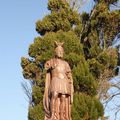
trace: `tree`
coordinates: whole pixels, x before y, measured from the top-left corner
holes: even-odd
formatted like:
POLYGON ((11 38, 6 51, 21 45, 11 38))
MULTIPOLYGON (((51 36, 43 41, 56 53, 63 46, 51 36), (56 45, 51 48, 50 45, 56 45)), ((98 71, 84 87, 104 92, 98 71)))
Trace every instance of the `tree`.
POLYGON ((70 6, 73 10, 77 10, 78 11, 83 5, 87 3, 88 0, 66 0, 70 6))
MULTIPOLYGON (((110 0, 112 1, 98 0, 100 1, 96 1, 96 3, 94 7, 89 16, 90 16, 88 20, 86 22, 82 30, 82 35, 80 31, 79 33, 81 37, 81 41, 86 45, 84 49, 85 49, 87 57, 90 61, 94 58, 95 60, 93 61, 96 61, 102 65, 105 65, 102 67, 103 66, 98 66, 101 68, 98 68, 99 72, 99 73, 96 79, 98 80, 99 87, 98 88, 98 97, 102 103, 107 103, 111 101, 115 96, 118 96, 118 94, 116 94, 116 92, 112 93, 112 94, 109 92, 112 87, 115 86, 116 83, 111 83, 111 78, 115 75, 114 72, 114 67, 119 64, 118 57, 116 49, 112 49, 115 48, 112 44, 113 40, 118 33, 120 32, 120 27, 119 29, 120 23, 120 11, 118 10, 112 10, 111 8, 111 4, 117 4, 117 1, 119 0, 114 1, 110 0), (95 41, 96 41, 97 42, 95 47, 97 51, 93 48, 95 44, 95 41), (97 52, 99 49, 99 47, 102 51, 101 52, 97 52), (94 56, 90 56, 94 54, 92 53, 97 54, 94 56), (105 62, 104 60, 106 59, 106 63, 103 62, 105 62), (110 60, 115 59, 112 61, 110 60), (93 35, 90 34, 92 33, 93 35), (93 39, 95 40, 94 42, 93 39), (92 39, 91 38, 92 35, 92 39)), ((85 12, 83 15, 83 18, 87 16, 85 12)), ((93 68, 94 72, 96 71, 95 67, 94 69, 93 68)), ((116 86, 118 92, 119 89, 116 86)), ((119 109, 115 110, 117 111, 119 109)), ((97 67, 96 64, 95 66, 97 67)), ((105 105, 106 107, 106 104, 105 105)))
POLYGON ((93 9, 90 14, 86 13, 79 14, 78 11, 74 10, 66 0, 48 0, 48 8, 51 12, 50 14, 45 16, 42 20, 38 20, 36 23, 36 31, 41 35, 34 39, 34 43, 30 45, 28 53, 29 54, 29 58, 22 57, 21 61, 21 65, 23 69, 23 75, 25 79, 31 80, 32 90, 32 102, 30 102, 28 117, 29 120, 44 120, 44 112, 42 102, 44 90, 44 84, 45 76, 44 63, 53 56, 54 45, 53 44, 55 40, 65 42, 64 48, 65 52, 64 58, 70 65, 72 69, 72 73, 73 75, 75 92, 74 97, 74 103, 72 109, 72 116, 73 120, 95 120, 99 118, 103 119, 104 113, 103 106, 98 98, 104 95, 104 92, 100 92, 100 90, 103 91, 102 86, 104 82, 104 77, 106 78, 105 81, 106 83, 108 81, 108 77, 112 77, 114 74, 112 70, 117 64, 117 54, 116 49, 110 48, 112 40, 118 32, 120 32, 119 25, 120 27, 120 14, 119 16, 120 11, 110 11, 109 8, 109 4, 105 0, 101 0, 95 4, 93 9), (105 74, 107 71, 107 76, 105 74))
MULTIPOLYGON (((109 114, 113 113, 112 114, 112 116, 110 115, 109 117, 113 117, 109 119, 112 119, 117 120, 117 117, 119 120, 120 116, 119 117, 120 109, 120 103, 116 101, 119 101, 120 100, 119 95, 120 97, 120 56, 119 58, 120 54, 119 48, 120 42, 119 43, 120 39, 120 34, 119 32, 113 40, 112 45, 111 47, 114 48, 118 48, 118 65, 117 63, 118 67, 117 65, 113 70, 115 71, 116 75, 117 76, 115 76, 111 79, 112 78, 108 76, 112 76, 108 74, 105 75, 105 77, 100 77, 104 80, 101 81, 105 81, 107 82, 105 82, 107 87, 104 87, 104 89, 102 89, 102 91, 106 97, 100 97, 102 98, 101 100, 104 106, 105 111, 109 111, 109 114), (108 80, 110 81, 108 83, 107 79, 108 80)), ((113 74, 113 72, 112 70, 110 74, 113 74)), ((102 84, 101 82, 101 86, 103 86, 102 84)))

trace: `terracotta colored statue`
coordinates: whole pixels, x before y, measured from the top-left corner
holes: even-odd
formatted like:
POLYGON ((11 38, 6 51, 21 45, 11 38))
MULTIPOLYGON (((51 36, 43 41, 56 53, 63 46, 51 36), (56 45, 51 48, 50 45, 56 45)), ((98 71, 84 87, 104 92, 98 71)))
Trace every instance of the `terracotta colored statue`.
POLYGON ((73 101, 73 81, 71 73, 71 71, 70 67, 68 63, 62 59, 63 57, 64 51, 62 45, 63 47, 63 43, 61 43, 55 42, 55 57, 52 59, 51 59, 45 63, 45 68, 47 71, 45 85, 45 90, 43 102, 45 111, 45 119, 43 120, 71 120, 71 104, 73 101))

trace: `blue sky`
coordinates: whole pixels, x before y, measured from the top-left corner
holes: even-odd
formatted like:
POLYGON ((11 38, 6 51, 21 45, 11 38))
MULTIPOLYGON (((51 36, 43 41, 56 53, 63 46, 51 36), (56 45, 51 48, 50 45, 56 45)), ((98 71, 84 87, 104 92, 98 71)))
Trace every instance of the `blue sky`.
MULTIPOLYGON (((22 75, 22 70, 20 65, 21 57, 24 56, 28 56, 27 54, 28 48, 30 43, 32 43, 34 38, 39 35, 36 33, 35 28, 35 23, 38 19, 42 19, 48 12, 47 8, 47 4, 48 0, 0 0, 0 82, 0 120, 27 120, 28 104, 27 98, 21 86, 21 83, 24 79, 22 75)), ((83 9, 80 10, 84 10, 89 11, 93 5, 93 3, 89 1, 83 9)))
POLYGON ((21 83, 24 79, 22 75, 22 70, 20 64, 20 60, 22 56, 27 56, 28 47, 30 43, 32 43, 34 38, 38 35, 35 30, 35 21, 43 17, 48 11, 47 10, 47 0, 9 0, 11 1, 5 0, 0 0, 0 82, 0 120, 27 120, 28 104, 28 102, 21 86, 21 83))

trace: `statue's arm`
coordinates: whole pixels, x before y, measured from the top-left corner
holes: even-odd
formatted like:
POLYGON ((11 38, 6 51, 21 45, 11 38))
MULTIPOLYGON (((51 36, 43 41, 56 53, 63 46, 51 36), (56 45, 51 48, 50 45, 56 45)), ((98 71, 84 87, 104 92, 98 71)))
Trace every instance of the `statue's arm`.
POLYGON ((49 102, 49 94, 50 80, 51 77, 50 76, 50 71, 49 71, 51 67, 51 60, 50 60, 46 62, 44 66, 46 71, 45 85, 45 89, 43 99, 43 104, 46 114, 50 115, 48 114, 50 114, 49 105, 50 107, 49 102))
POLYGON ((67 78, 68 78, 70 83, 73 84, 73 81, 71 69, 68 63, 66 61, 66 72, 67 78))
POLYGON ((71 87, 71 92, 74 93, 73 83, 73 79, 71 71, 70 70, 67 74, 67 75, 69 82, 70 83, 72 88, 71 87))
POLYGON ((70 87, 71 91, 70 89, 71 93, 71 103, 73 103, 73 95, 74 91, 73 80, 71 72, 70 73, 69 71, 68 76, 70 87))
POLYGON ((68 63, 66 63, 66 73, 68 80, 68 81, 70 85, 70 90, 71 88, 70 92, 71 90, 71 104, 73 101, 73 96, 74 90, 73 83, 73 79, 71 69, 68 63))
POLYGON ((52 59, 48 60, 45 64, 45 66, 44 66, 46 70, 53 69, 57 66, 56 65, 55 59, 52 59))
POLYGON ((45 70, 49 70, 51 67, 51 60, 50 60, 46 62, 44 66, 45 68, 45 70))

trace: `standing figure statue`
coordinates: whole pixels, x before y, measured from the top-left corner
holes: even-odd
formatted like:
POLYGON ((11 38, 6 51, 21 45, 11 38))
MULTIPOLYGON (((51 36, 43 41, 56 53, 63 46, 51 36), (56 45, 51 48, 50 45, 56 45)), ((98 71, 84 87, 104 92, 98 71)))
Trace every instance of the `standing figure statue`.
POLYGON ((63 43, 57 42, 55 40, 55 57, 49 60, 45 63, 45 69, 47 70, 45 84, 45 90, 44 95, 43 102, 45 113, 45 119, 43 120, 72 120, 71 117, 71 105, 73 101, 73 91, 74 93, 73 85, 73 81, 71 71, 69 64, 65 61, 63 59, 64 50, 63 47, 63 43))

